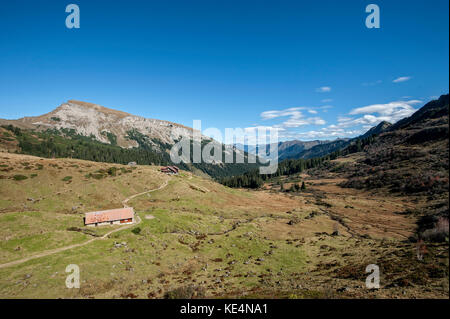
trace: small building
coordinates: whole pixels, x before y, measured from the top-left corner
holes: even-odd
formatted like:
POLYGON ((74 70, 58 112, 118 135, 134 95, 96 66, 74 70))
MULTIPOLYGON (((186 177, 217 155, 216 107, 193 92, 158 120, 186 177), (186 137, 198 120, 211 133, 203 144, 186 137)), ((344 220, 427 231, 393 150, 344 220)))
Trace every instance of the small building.
POLYGON ((172 175, 173 174, 178 174, 179 170, 180 169, 176 166, 166 166, 161 168, 161 172, 172 175))
POLYGON ((113 225, 126 224, 130 224, 135 222, 135 215, 133 207, 125 207, 127 208, 111 209, 112 210, 97 211, 85 213, 84 222, 85 225, 90 226, 113 225))

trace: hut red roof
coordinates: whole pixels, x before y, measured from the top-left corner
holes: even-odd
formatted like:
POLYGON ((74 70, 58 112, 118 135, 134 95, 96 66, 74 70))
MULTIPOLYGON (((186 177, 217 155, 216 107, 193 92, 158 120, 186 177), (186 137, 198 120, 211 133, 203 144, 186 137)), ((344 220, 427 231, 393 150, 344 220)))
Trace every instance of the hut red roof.
POLYGON ((161 170, 163 172, 169 172, 178 173, 179 169, 177 166, 164 166, 166 167, 162 167, 161 170))
POLYGON ((107 210, 101 211, 89 212, 85 214, 85 224, 90 224, 97 223, 114 221, 119 220, 134 218, 134 211, 132 207, 126 207, 128 208, 123 208, 107 210))

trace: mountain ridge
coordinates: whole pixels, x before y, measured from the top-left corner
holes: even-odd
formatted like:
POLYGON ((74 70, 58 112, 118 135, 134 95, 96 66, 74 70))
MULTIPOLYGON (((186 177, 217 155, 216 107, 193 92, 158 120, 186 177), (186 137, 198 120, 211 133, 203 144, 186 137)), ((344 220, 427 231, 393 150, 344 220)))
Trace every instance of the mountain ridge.
MULTIPOLYGON (((93 103, 69 100, 50 112, 39 116, 25 117, 15 120, 0 120, 0 125, 14 133, 14 126, 25 131, 17 131, 16 137, 17 143, 6 148, 27 154, 47 157, 51 156, 72 157, 83 159, 123 163, 127 161, 134 161, 133 156, 144 164, 155 164, 168 165, 173 163, 169 155, 172 146, 185 137, 192 140, 194 129, 175 123, 163 120, 150 119, 111 109, 93 103)), ((237 173, 243 173, 247 167, 256 167, 256 158, 240 150, 227 148, 222 144, 205 135, 201 135, 201 148, 213 142, 222 145, 221 161, 193 163, 191 154, 189 163, 175 163, 184 169, 206 174, 214 177, 237 173), (233 158, 239 154, 244 158, 244 163, 229 164, 223 162, 224 156, 233 152, 233 158)), ((2 140, 2 144, 8 144, 6 140, 2 140)), ((193 140, 190 144, 199 143, 193 140)))
MULTIPOLYGON (((175 138, 192 135, 193 129, 173 122, 148 118, 109 108, 93 103, 74 100, 69 100, 48 113, 39 116, 25 117, 15 120, 4 120, 0 119, 0 124, 7 125, 11 124, 20 128, 43 130, 55 128, 58 129, 74 129, 76 133, 86 136, 95 136, 96 140, 106 144, 111 142, 103 132, 110 133, 116 135, 118 145, 125 148, 136 147, 139 145, 135 142, 126 138, 127 132, 133 129, 137 129, 142 133, 152 138, 158 138, 162 143, 175 144, 175 138)), ((202 136, 203 139, 211 140, 209 137, 202 136)))

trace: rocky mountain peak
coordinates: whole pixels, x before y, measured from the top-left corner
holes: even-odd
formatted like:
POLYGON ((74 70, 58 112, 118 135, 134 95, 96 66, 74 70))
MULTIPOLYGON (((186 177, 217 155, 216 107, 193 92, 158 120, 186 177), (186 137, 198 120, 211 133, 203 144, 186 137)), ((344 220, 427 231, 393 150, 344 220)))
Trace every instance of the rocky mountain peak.
POLYGON ((29 128, 41 130, 52 129, 66 129, 73 130, 78 134, 86 136, 93 136, 97 140, 104 143, 111 143, 111 136, 115 136, 117 145, 126 148, 135 147, 139 146, 136 141, 128 138, 129 131, 136 131, 148 138, 151 144, 152 139, 156 139, 163 143, 172 145, 180 138, 184 136, 191 136, 192 129, 172 122, 141 117, 117 110, 108 108, 97 104, 74 100, 70 100, 62 104, 52 111, 44 115, 32 117, 25 117, 18 120, 2 120, 2 124, 12 124, 16 126, 29 129, 29 128))

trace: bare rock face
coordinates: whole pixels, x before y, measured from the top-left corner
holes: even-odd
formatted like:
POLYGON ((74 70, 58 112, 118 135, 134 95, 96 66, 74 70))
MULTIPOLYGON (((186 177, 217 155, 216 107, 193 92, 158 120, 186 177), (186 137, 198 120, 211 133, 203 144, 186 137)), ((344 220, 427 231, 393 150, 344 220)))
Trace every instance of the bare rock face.
MULTIPOLYGON (((151 146, 152 150, 159 152, 167 151, 167 148, 162 145, 166 144, 170 146, 181 140, 183 137, 192 138, 194 130, 192 128, 168 121, 146 118, 130 114, 125 112, 107 108, 96 104, 74 100, 69 100, 50 112, 41 116, 27 117, 16 120, 8 120, 0 119, 0 125, 12 125, 24 129, 31 129, 40 130, 55 129, 60 130, 64 129, 69 130, 76 134, 94 138, 99 142, 116 145, 123 148, 131 148, 140 146, 137 140, 142 140, 147 145, 151 146), (130 138, 130 132, 135 136, 130 138), (139 135, 139 139, 135 137, 139 135)), ((236 153, 246 157, 243 151, 235 148, 232 149, 226 148, 224 152, 226 154, 236 153)), ((205 135, 201 135, 202 141, 211 142, 213 140, 205 135)), ((216 162, 214 161, 210 164, 217 165, 223 165, 222 162, 216 162)), ((256 162, 253 154, 250 162, 256 162)))
POLYGON ((95 104, 73 100, 69 100, 58 107, 53 111, 44 115, 35 117, 26 117, 18 120, 8 121, 9 123, 20 127, 26 128, 49 129, 47 128, 64 129, 72 129, 78 134, 86 136, 93 136, 97 140, 104 143, 110 143, 107 133, 114 134, 117 139, 117 145, 126 148, 138 146, 136 141, 127 138, 129 130, 135 130, 151 139, 156 139, 163 143, 172 145, 177 140, 184 136, 192 136, 192 129, 172 122, 141 117, 124 112, 111 109, 95 104))

